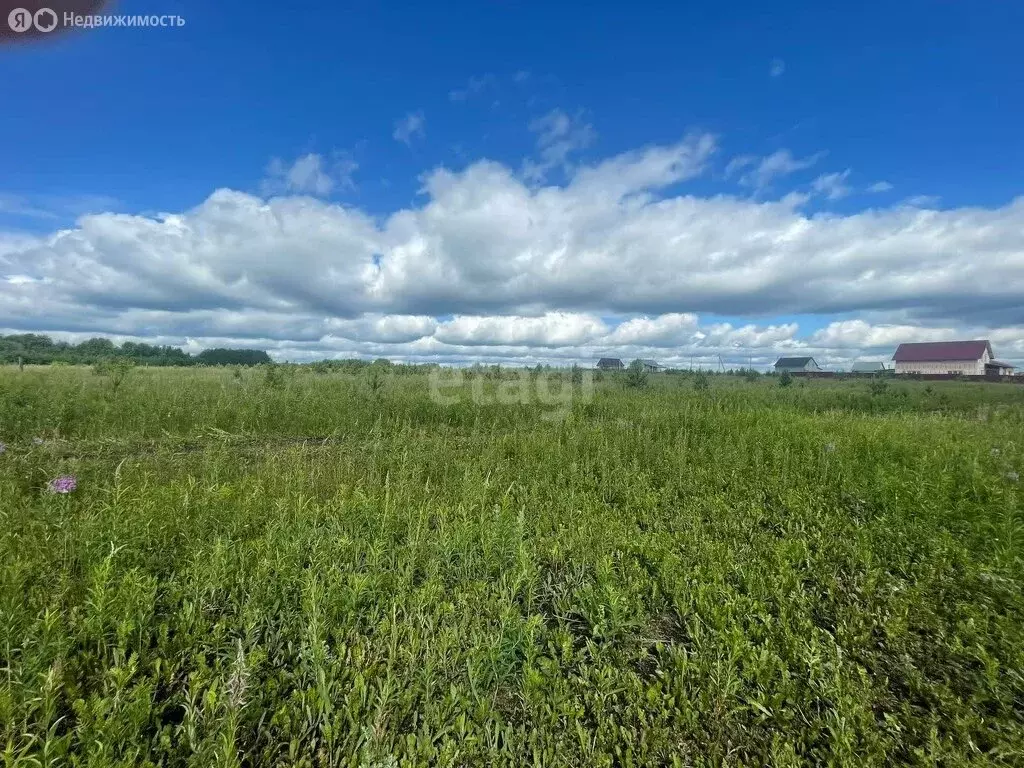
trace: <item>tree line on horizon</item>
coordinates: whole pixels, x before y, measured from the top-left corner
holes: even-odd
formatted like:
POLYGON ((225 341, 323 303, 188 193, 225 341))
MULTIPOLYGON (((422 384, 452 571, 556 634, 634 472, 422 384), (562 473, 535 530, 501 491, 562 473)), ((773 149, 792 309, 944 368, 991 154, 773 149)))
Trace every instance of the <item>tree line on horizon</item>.
POLYGON ((54 340, 44 334, 14 334, 0 337, 0 364, 24 363, 30 365, 68 364, 77 365, 90 365, 116 359, 127 359, 139 365, 160 366, 229 365, 253 366, 273 362, 266 351, 255 349, 211 348, 193 355, 179 348, 127 341, 119 346, 107 338, 99 337, 91 338, 77 344, 54 340))
MULTIPOLYGON (((0 336, 0 364, 49 365, 53 364, 92 365, 118 360, 128 360, 135 364, 150 366, 216 366, 221 365, 244 366, 273 365, 273 361, 266 351, 252 348, 210 348, 193 355, 177 347, 128 341, 118 345, 108 338, 94 337, 76 344, 52 339, 44 334, 26 333, 0 336)), ((424 371, 441 366, 438 362, 394 363, 384 357, 374 360, 346 358, 317 360, 306 363, 314 372, 358 372, 368 367, 375 369, 383 367, 396 374, 424 371)), ((550 365, 512 366, 476 362, 463 368, 469 375, 501 379, 513 369, 529 369, 536 373, 564 369, 550 365)), ((664 368, 663 374, 695 374, 712 375, 720 373, 759 376, 758 371, 741 367, 721 372, 709 369, 695 370, 664 368)), ((575 379, 586 367, 573 363, 564 367, 575 379)), ((596 372, 599 381, 605 375, 629 377, 629 369, 616 372, 596 372)), ((643 366, 640 360, 634 360, 630 367, 643 366)), ((633 372, 633 378, 643 378, 639 372, 633 372)))

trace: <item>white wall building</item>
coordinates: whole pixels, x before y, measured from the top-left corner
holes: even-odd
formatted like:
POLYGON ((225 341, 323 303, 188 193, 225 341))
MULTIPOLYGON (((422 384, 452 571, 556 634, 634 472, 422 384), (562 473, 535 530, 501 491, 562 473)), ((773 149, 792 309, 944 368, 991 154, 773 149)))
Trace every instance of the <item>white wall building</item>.
POLYGON ((801 372, 814 372, 822 370, 812 357, 783 357, 778 359, 774 366, 775 372, 778 373, 788 372, 792 373, 801 372))
POLYGON ((914 343, 900 344, 893 357, 896 374, 953 374, 971 376, 998 375, 1012 375, 1013 366, 994 359, 991 345, 988 340, 914 343))

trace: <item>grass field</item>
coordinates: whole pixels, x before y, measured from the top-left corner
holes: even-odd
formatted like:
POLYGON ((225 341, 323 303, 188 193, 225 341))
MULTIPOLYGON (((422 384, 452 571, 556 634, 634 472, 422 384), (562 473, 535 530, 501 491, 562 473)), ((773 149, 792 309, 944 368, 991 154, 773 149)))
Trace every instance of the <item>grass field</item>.
POLYGON ((432 398, 427 376, 319 373, 311 369, 136 369, 119 380, 81 367, 0 369, 0 663, 0 751, 7 766, 790 765, 1022 765, 1024 749, 1024 387, 948 382, 931 384, 812 381, 781 388, 774 378, 656 376, 641 390, 608 376, 554 419, 544 403, 480 401, 499 381, 468 382, 443 404, 432 398), (61 475, 77 478, 73 493, 51 493, 46 484, 61 475))

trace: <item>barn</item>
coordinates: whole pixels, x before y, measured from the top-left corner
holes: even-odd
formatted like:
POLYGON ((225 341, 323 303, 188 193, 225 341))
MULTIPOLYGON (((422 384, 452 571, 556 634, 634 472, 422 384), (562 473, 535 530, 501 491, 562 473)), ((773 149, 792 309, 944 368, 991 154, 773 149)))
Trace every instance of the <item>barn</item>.
POLYGON ((950 374, 972 376, 999 375, 1012 375, 1013 365, 996 360, 989 340, 972 340, 967 341, 932 342, 920 343, 904 343, 899 345, 893 357, 896 374, 950 374))
POLYGON ((620 358, 600 358, 596 367, 600 370, 621 370, 625 367, 620 358))

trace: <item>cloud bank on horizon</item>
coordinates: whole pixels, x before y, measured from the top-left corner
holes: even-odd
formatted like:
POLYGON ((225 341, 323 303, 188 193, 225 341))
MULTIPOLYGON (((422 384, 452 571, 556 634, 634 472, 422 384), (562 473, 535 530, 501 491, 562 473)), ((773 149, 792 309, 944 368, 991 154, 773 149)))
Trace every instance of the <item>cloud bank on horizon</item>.
MULTIPOLYGON (((806 193, 766 198, 768 185, 787 174, 817 165, 824 153, 798 158, 783 150, 763 158, 735 157, 724 167, 756 196, 698 194, 690 188, 720 154, 715 136, 695 132, 674 143, 641 147, 586 164, 572 159, 575 151, 592 143, 591 128, 580 118, 556 111, 533 122, 538 155, 518 169, 482 158, 457 171, 438 166, 422 177, 422 202, 381 215, 319 198, 350 185, 356 163, 306 154, 291 164, 274 159, 260 195, 220 188, 193 209, 155 215, 93 213, 79 217, 73 227, 40 235, 0 234, 0 333, 34 331, 69 338, 103 335, 197 348, 222 345, 263 347, 278 359, 368 356, 413 361, 572 364, 605 355, 656 358, 668 364, 770 364, 779 354, 812 353, 823 365, 846 365, 856 359, 886 359, 899 342, 989 337, 999 357, 1024 364, 1024 197, 999 207, 932 208, 933 201, 917 200, 849 213, 805 212, 807 199, 835 200, 852 194, 848 171, 820 174, 806 193), (554 169, 564 172, 564 183, 547 181, 554 169)), ((423 131, 423 114, 412 113, 396 125, 394 138, 408 144, 423 131)), ((878 182, 862 191, 886 191, 888 182, 878 182)))

